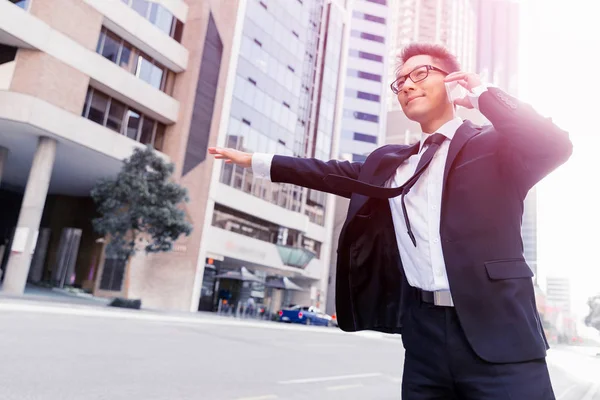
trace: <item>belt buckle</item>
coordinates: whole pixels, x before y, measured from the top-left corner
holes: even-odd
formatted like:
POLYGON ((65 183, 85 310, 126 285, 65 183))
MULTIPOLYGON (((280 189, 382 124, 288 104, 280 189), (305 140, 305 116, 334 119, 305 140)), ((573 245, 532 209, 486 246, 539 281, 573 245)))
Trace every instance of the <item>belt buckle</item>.
POLYGON ((454 304, 451 295, 450 291, 435 291, 434 294, 434 305, 439 306, 454 307, 454 304))

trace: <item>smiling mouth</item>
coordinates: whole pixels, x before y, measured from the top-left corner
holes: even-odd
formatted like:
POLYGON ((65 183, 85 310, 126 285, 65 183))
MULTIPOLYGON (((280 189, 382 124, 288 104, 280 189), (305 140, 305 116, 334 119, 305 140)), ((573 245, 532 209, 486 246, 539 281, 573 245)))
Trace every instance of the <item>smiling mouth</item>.
POLYGON ((406 103, 407 105, 414 100, 420 98, 424 96, 416 96, 418 97, 413 97, 407 100, 406 103))

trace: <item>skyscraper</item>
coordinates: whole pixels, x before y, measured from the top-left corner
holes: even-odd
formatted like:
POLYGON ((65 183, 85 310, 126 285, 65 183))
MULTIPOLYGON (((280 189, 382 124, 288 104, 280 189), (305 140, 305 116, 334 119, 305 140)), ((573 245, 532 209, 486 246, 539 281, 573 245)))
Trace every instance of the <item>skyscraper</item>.
MULTIPOLYGON (((350 32, 348 44, 348 60, 345 79, 344 92, 342 127, 339 144, 339 152, 333 157, 353 161, 361 161, 385 141, 387 72, 388 65, 386 58, 389 45, 389 11, 388 0, 354 0, 348 3, 352 6, 351 13, 350 32)), ((347 204, 346 199, 336 198, 334 225, 332 243, 336 242, 342 225, 347 204)), ((333 247, 329 280, 328 311, 333 313, 334 307, 335 265, 336 247, 333 247)))
POLYGON ((389 65, 386 59, 389 43, 389 8, 387 0, 353 0, 352 5, 347 71, 345 82, 344 110, 339 150, 342 158, 361 161, 373 150, 384 141, 385 123, 386 116, 385 107, 385 102, 387 90, 387 69, 389 65))
MULTIPOLYGON (((412 42, 421 42, 438 43, 447 47, 457 57, 464 71, 471 71, 475 70, 476 60, 477 21, 476 14, 477 10, 475 0, 390 0, 390 11, 392 23, 391 30, 391 44, 388 55, 388 84, 394 81, 399 53, 403 47, 412 42)), ((394 94, 388 89, 387 99, 388 121, 386 128, 386 143, 395 143, 406 144, 413 143, 419 140, 421 131, 419 125, 407 119, 401 110, 400 106, 394 94)), ((471 112, 460 108, 459 115, 465 117, 474 118, 471 112)))

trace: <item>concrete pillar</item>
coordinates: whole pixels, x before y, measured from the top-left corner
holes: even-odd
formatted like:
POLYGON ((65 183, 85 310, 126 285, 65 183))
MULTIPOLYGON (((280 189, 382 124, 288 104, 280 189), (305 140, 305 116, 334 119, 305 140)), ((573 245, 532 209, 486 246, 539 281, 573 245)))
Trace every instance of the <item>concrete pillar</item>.
POLYGON ((3 292, 18 295, 23 294, 28 275, 32 257, 35 247, 39 228, 46 199, 52 171, 55 159, 57 142, 53 139, 45 137, 40 137, 27 182, 16 230, 3 284, 3 292))
POLYGON ((1 185, 3 175, 3 171, 7 156, 8 156, 8 149, 0 146, 0 187, 1 185))

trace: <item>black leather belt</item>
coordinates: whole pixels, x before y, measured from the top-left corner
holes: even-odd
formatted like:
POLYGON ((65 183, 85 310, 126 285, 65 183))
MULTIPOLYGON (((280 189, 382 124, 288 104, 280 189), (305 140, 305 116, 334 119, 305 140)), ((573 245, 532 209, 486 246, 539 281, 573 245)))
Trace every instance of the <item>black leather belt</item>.
POLYGON ((419 293, 419 297, 423 302, 436 305, 437 306, 454 307, 454 303, 451 295, 449 291, 445 290, 435 291, 428 291, 417 289, 418 293, 419 293))

